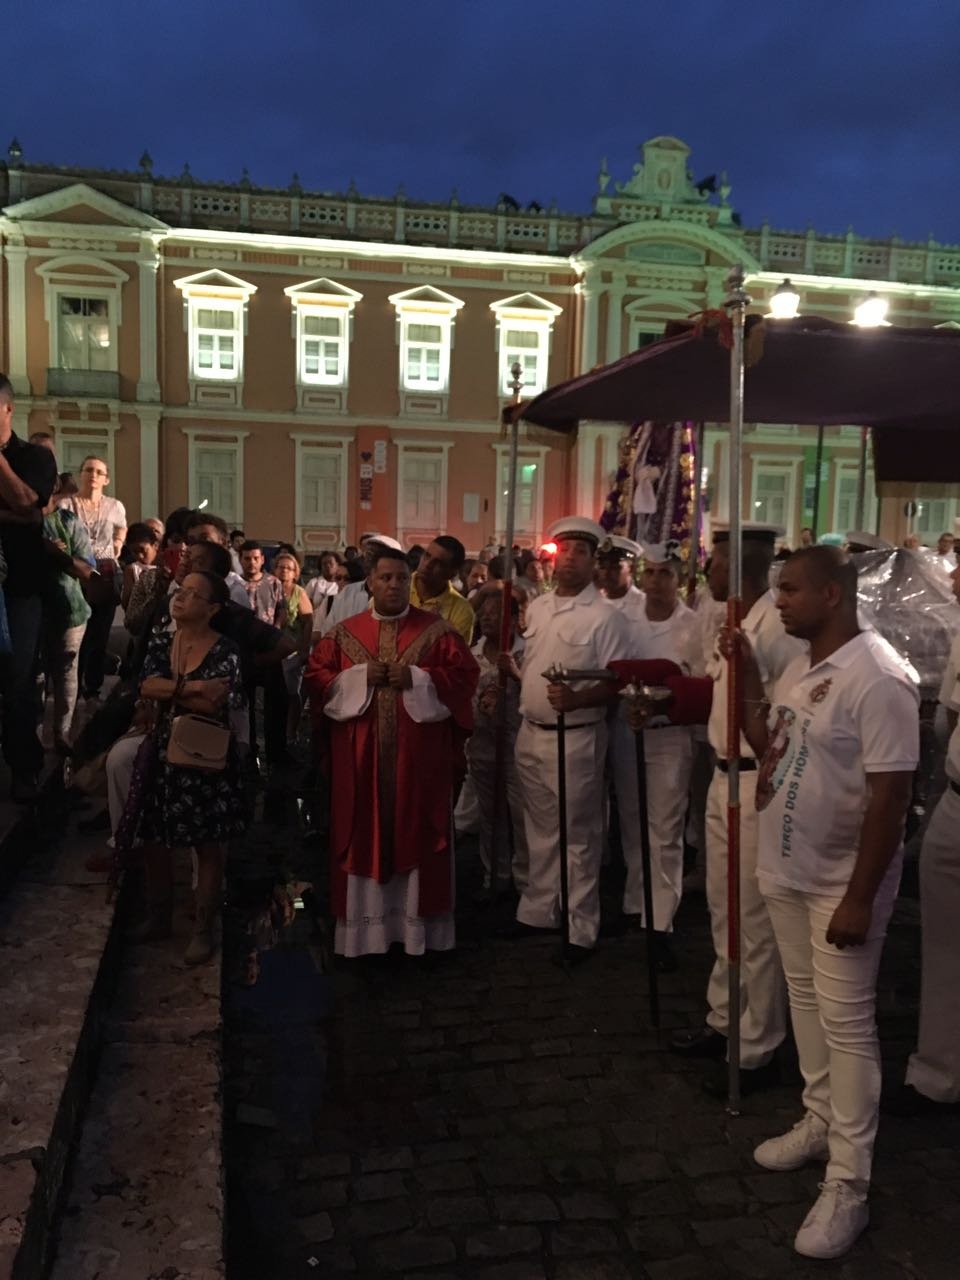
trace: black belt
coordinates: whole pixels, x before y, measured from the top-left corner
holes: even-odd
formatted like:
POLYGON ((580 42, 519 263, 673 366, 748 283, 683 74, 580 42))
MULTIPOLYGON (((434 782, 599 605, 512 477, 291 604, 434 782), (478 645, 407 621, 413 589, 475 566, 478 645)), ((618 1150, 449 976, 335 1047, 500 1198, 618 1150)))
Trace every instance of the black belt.
MULTIPOLYGON (((526 723, 538 729, 550 732, 557 732, 559 726, 555 723, 552 724, 537 722, 527 718, 526 723)), ((601 721, 594 721, 596 722, 569 723, 564 726, 567 731, 591 727, 595 727, 603 722, 601 721)))
MULTIPOLYGON (((738 762, 740 771, 756 771, 758 767, 758 763, 756 759, 752 758, 740 758, 738 762)), ((717 766, 722 773, 727 775, 729 767, 732 762, 725 759, 718 758, 717 762, 717 766)))
POLYGON ((952 780, 948 779, 948 786, 956 793, 960 794, 960 784, 952 780))

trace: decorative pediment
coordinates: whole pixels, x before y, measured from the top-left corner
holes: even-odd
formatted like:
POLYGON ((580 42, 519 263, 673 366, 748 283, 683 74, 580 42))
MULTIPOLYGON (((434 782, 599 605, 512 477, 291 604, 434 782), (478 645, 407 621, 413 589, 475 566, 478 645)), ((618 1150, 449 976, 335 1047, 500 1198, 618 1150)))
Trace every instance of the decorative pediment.
POLYGON ((508 313, 513 316, 553 323, 553 319, 562 313, 562 308, 537 295, 527 292, 510 297, 490 304, 490 309, 498 315, 508 313))
POLYGON ((451 315, 463 307, 466 302, 432 286, 423 286, 391 295, 387 300, 399 310, 426 310, 451 315))
POLYGON ((312 303, 334 303, 351 307, 363 299, 363 295, 355 290, 327 278, 320 278, 285 288, 284 293, 295 306, 297 302, 312 303))
POLYGON ((101 226, 113 226, 137 230, 168 231, 168 225, 152 216, 125 204, 83 183, 76 183, 4 208, 2 213, 10 220, 19 223, 35 222, 74 223, 101 226))
POLYGON ((198 296, 221 297, 246 300, 257 291, 257 286, 223 271, 213 269, 193 275, 179 278, 172 283, 185 297, 198 296))

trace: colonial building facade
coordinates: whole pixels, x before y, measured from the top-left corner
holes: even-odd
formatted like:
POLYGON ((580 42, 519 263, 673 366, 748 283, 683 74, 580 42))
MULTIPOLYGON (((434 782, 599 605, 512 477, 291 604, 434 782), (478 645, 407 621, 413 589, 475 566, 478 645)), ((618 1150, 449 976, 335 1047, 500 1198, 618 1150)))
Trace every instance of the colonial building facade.
MULTIPOLYGON (((653 340, 669 321, 721 303, 730 265, 743 263, 756 310, 766 311, 771 293, 788 275, 801 295, 801 310, 844 320, 870 290, 888 300, 890 321, 904 325, 960 324, 960 247, 741 227, 726 183, 693 185, 688 147, 675 138, 646 141, 630 178, 614 184, 603 162, 590 215, 579 217, 502 200, 494 209, 413 203, 401 191, 390 201, 303 191, 296 180, 284 191, 202 185, 186 170, 176 180, 155 178, 148 155, 134 174, 58 168, 27 163, 15 143, 0 174, 2 255, 2 359, 17 393, 17 430, 53 432, 62 469, 75 469, 85 453, 101 453, 132 519, 202 502, 254 536, 293 539, 309 554, 377 528, 412 544, 449 531, 473 550, 503 535, 506 449, 498 424, 515 360, 523 366, 524 396, 653 340)), ((552 519, 570 509, 599 514, 613 477, 622 425, 585 422, 568 446, 529 434, 521 440, 517 541, 535 546, 552 519)), ((792 541, 812 516, 815 444, 812 430, 787 425, 748 432, 743 515, 783 523, 792 541)), ((845 530, 855 522, 859 448, 857 430, 828 431, 821 473, 820 528, 845 530)), ((727 443, 723 427, 709 426, 701 468, 714 516, 726 516, 727 443)), ((916 529, 928 541, 954 524, 957 494, 930 487, 920 492, 916 529)), ((870 477, 864 521, 898 538, 904 532, 903 493, 878 499, 870 477)))

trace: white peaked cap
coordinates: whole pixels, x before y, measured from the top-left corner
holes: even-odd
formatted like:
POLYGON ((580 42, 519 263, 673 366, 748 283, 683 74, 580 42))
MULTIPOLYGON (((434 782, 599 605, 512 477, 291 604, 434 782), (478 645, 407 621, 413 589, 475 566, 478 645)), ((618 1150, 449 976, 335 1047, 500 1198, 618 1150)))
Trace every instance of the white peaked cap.
POLYGON ((547 540, 558 541, 564 539, 581 539, 591 542, 597 546, 606 540, 607 534, 597 522, 589 518, 577 516, 567 516, 553 522, 547 530, 547 540))
POLYGON ((638 558, 642 553, 642 546, 634 540, 620 535, 610 535, 600 547, 600 554, 608 556, 616 554, 622 559, 631 559, 638 558))
POLYGON ((386 535, 376 534, 364 535, 363 541, 368 544, 373 543, 380 545, 387 548, 402 552, 406 554, 405 550, 398 541, 386 535))

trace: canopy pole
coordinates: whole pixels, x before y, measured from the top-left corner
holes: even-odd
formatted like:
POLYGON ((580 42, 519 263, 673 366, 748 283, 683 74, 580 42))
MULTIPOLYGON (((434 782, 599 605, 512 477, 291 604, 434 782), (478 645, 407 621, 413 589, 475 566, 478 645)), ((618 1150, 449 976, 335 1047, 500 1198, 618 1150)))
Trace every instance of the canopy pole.
MULTIPOLYGON (((494 805, 490 860, 490 898, 497 899, 501 881, 500 828, 510 833, 512 821, 509 802, 508 771, 506 766, 507 692, 509 676, 502 668, 498 677, 498 694, 495 738, 494 805)), ((515 535, 515 513, 518 454, 519 420, 515 411, 510 417, 510 441, 507 471, 504 570, 501 611, 500 650, 502 654, 510 652, 513 588, 516 567, 512 549, 515 535)), ((518 361, 511 365, 513 405, 517 406, 521 403, 522 367, 518 361)), ((510 866, 502 880, 509 881, 512 870, 510 866)), ((508 850, 513 846, 508 834, 506 845, 508 850)), ((498 489, 501 482, 499 474, 497 478, 498 489)))
POLYGON ((868 458, 868 446, 870 434, 869 427, 861 427, 859 467, 856 508, 856 529, 861 531, 864 527, 866 490, 866 482, 868 458))
POLYGON ((814 543, 816 543, 819 533, 819 522, 821 491, 822 467, 822 461, 825 429, 822 423, 817 428, 817 438, 815 468, 815 477, 812 518, 812 530, 814 543))
POLYGON ((699 553, 702 529, 702 478, 703 464, 702 459, 704 442, 705 426, 704 422, 698 422, 694 429, 694 466, 693 489, 693 509, 686 591, 688 602, 692 603, 696 591, 699 562, 699 553))
MULTIPOLYGON (((741 666, 738 646, 734 645, 728 660, 727 707, 728 806, 727 821, 728 1006, 728 1111, 737 1115, 740 1104, 740 1027, 741 1005, 740 976, 740 837, 741 833, 739 760, 741 735, 740 718, 741 666)), ((730 292, 725 304, 730 316, 732 331, 730 371, 729 558, 729 589, 727 605, 727 626, 731 634, 739 630, 742 618, 742 449, 744 419, 744 333, 746 309, 751 299, 744 286, 744 272, 741 263, 732 268, 727 283, 730 292)))

